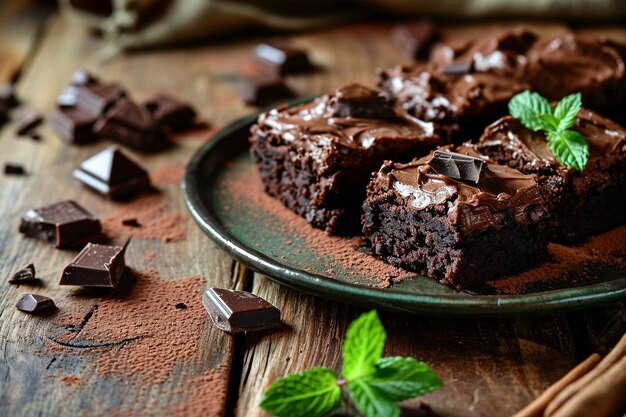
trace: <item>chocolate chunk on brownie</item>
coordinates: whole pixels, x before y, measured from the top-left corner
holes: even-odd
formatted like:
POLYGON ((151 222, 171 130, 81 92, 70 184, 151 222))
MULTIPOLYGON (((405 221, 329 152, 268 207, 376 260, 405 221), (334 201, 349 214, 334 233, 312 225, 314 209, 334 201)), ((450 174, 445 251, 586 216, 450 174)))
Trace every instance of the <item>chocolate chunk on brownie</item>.
POLYGON ((486 129, 476 146, 479 151, 499 163, 506 164, 525 173, 536 174, 543 193, 551 204, 553 237, 558 240, 571 240, 606 229, 626 221, 626 130, 618 124, 591 111, 582 109, 573 128, 583 135, 589 144, 590 155, 588 163, 582 173, 560 165, 548 147, 543 132, 534 132, 526 128, 517 120, 509 115, 495 122, 486 129))
POLYGON ((453 141, 479 135, 488 124, 507 114, 507 104, 512 96, 523 90, 534 90, 551 100, 558 100, 569 93, 582 92, 584 104, 608 116, 626 118, 619 109, 626 99, 626 46, 613 41, 571 35, 543 38, 522 29, 503 32, 497 36, 482 37, 474 40, 458 40, 440 44, 433 49, 428 63, 379 71, 379 84, 389 98, 395 101, 411 114, 423 120, 435 122, 438 128, 453 141))
POLYGON ((312 102, 291 108, 281 107, 262 114, 257 123, 252 127, 250 140, 252 157, 257 164, 266 192, 275 197, 314 226, 335 234, 358 232, 362 201, 365 197, 365 188, 372 172, 377 170, 385 159, 406 160, 423 155, 441 143, 440 138, 432 132, 432 125, 413 118, 389 103, 375 91, 359 85, 352 84, 340 88, 332 94, 321 97, 312 102))
POLYGON ((527 175, 506 166, 493 163, 480 155, 469 145, 464 145, 450 152, 450 148, 443 148, 428 156, 405 163, 386 162, 368 186, 366 199, 363 206, 363 234, 375 253, 392 265, 413 270, 458 289, 466 289, 493 278, 522 269, 540 260, 547 252, 547 223, 549 211, 533 175, 527 175))

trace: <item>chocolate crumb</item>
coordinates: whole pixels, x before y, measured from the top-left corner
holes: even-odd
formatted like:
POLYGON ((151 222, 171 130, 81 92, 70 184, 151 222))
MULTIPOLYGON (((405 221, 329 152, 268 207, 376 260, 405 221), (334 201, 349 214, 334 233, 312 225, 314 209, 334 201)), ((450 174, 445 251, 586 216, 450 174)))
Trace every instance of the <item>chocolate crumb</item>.
POLYGON ((175 306, 175 308, 180 309, 186 309, 187 307, 188 306, 184 303, 177 303, 175 306))
POLYGON ((37 279, 35 278, 36 274, 34 264, 30 263, 15 273, 8 281, 8 282, 12 284, 31 283, 37 279))
POLYGON ((139 227, 141 226, 139 222, 138 222, 136 218, 130 218, 122 220, 122 224, 128 226, 135 227, 139 227))
POLYGON ((27 173, 22 165, 20 165, 12 163, 5 163, 4 170, 4 174, 7 175, 24 175, 27 173))

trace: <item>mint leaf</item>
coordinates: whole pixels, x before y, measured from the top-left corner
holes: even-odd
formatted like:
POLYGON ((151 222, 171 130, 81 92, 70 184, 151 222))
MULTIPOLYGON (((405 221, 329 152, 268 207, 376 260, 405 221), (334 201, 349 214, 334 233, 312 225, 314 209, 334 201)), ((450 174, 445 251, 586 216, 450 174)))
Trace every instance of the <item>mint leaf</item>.
POLYGON ((384 392, 373 386, 369 385, 366 381, 359 379, 348 384, 348 390, 351 396, 358 408, 365 417, 400 417, 400 408, 394 400, 386 396, 384 392))
POLYGON ((554 111, 554 117, 558 122, 557 131, 563 131, 568 129, 573 126, 576 121, 577 114, 578 114, 582 107, 582 97, 581 93, 576 93, 565 97, 559 102, 554 111))
POLYGON ((434 391, 442 387, 443 383, 430 367, 426 363, 418 361, 411 357, 384 357, 376 364, 376 371, 372 378, 368 380, 369 385, 373 386, 395 401, 399 401, 407 399, 430 392, 434 391))
POLYGON ((525 91, 514 95, 508 104, 509 111, 512 116, 521 121, 524 126, 534 131, 543 130, 554 130, 552 124, 546 120, 545 116, 553 116, 552 108, 548 100, 535 92, 525 91))
POLYGON ((555 157, 562 165, 573 168, 581 172, 588 162, 589 154, 589 145, 581 134, 575 131, 569 130, 562 131, 548 134, 548 145, 555 157))
POLYGON ((386 337, 386 333, 376 311, 374 310, 363 314, 354 321, 348 328, 342 349, 343 353, 343 367, 342 371, 343 377, 349 381, 353 381, 361 377, 374 373, 376 364, 382 356, 385 344, 386 337))
POLYGON ((278 417, 323 417, 340 407, 341 389, 337 384, 337 374, 331 370, 326 368, 314 368, 305 372, 289 375, 274 382, 265 394, 259 406, 269 413, 278 417))

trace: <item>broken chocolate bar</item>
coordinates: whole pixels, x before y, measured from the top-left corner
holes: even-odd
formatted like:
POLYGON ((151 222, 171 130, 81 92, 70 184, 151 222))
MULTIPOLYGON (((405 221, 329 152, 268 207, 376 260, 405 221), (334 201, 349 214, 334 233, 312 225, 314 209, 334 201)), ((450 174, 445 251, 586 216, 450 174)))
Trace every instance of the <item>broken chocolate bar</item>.
POLYGON ((189 104, 185 103, 166 95, 160 95, 146 102, 145 107, 151 114, 155 122, 161 126, 171 129, 175 131, 184 130, 193 127, 196 116, 196 112, 189 104))
POLYGON ((150 182, 148 174, 144 169, 135 162, 130 159, 116 146, 112 146, 107 148, 83 162, 78 169, 73 171, 73 176, 84 184, 98 192, 107 196, 113 199, 124 198, 135 194, 150 187, 150 182))
POLYGON ((476 183, 479 182, 483 167, 485 163, 483 160, 466 155, 458 153, 446 151, 441 151, 435 150, 432 157, 427 164, 439 174, 454 179, 476 183))
POLYGON ((255 58, 265 66, 272 75, 279 76, 289 74, 306 72, 314 69, 305 51, 290 46, 282 42, 275 43, 266 43, 260 44, 255 47, 254 54, 255 58))
POLYGON ((203 304, 209 315, 217 327, 226 332, 239 332, 261 330, 276 327, 280 324, 280 310, 265 300, 249 292, 228 290, 229 289, 211 288, 203 294, 203 304))
POLYGON ((35 294, 26 294, 17 302, 16 306, 19 310, 30 313, 35 313, 53 309, 57 307, 56 306, 51 298, 35 294))
POLYGON ((240 86, 239 90, 239 94, 242 100, 247 104, 252 105, 263 106, 282 100, 290 98, 294 96, 293 92, 285 85, 282 79, 271 77, 255 77, 246 79, 240 86))
POLYGON ((119 86, 115 84, 89 84, 81 86, 77 86, 76 95, 76 106, 85 112, 94 116, 99 116, 103 114, 113 106, 119 100, 126 96, 126 92, 119 86))
POLYGON ((124 256, 125 247, 119 246, 111 246, 88 243, 72 262, 71 262, 64 268, 59 285, 71 285, 87 287, 98 287, 115 288, 124 274, 126 268, 124 256))
POLYGON ((14 284, 18 284, 31 282, 35 281, 35 266, 31 263, 26 266, 15 273, 8 281, 9 283, 14 284))
POLYGON ((98 137, 93 133, 92 128, 98 117, 74 107, 63 107, 55 111, 49 120, 49 124, 61 138, 72 144, 82 144, 95 141, 98 137))
POLYGON ((428 20, 424 20, 411 24, 396 26, 392 32, 392 37, 394 41, 407 55, 416 60, 427 59, 433 44, 439 39, 439 34, 434 24, 428 20))
POLYGON ((53 244, 58 248, 71 246, 91 240, 100 237, 101 227, 99 220, 94 218, 89 212, 73 201, 69 200, 53 204, 52 205, 30 210, 21 218, 19 229, 25 236, 35 238, 53 244))

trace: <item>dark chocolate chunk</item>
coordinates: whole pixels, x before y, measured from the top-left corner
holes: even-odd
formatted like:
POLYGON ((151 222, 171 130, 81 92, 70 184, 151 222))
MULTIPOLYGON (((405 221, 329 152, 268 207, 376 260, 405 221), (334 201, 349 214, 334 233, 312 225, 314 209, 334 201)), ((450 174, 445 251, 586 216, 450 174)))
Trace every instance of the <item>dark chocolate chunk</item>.
POLYGON ((438 174, 446 176, 453 179, 475 183, 479 182, 483 167, 485 163, 483 160, 473 157, 458 153, 445 151, 434 151, 433 156, 428 162, 428 165, 434 169, 438 174))
POLYGON ((91 84, 83 86, 77 86, 76 97, 76 106, 86 113, 96 116, 99 116, 103 114, 113 106, 119 100, 126 96, 125 91, 119 86, 115 84, 91 84))
POLYGON ((98 117, 79 109, 70 107, 66 108, 57 109, 50 118, 48 122, 56 133, 62 138, 68 142, 74 144, 83 144, 95 141, 99 137, 91 130, 98 117))
POLYGON ((42 114, 38 112, 35 108, 29 105, 25 104, 17 109, 15 113, 15 118, 17 122, 16 133, 19 136, 26 136, 29 132, 33 131, 36 127, 40 125, 43 120, 42 114))
POLYGON ((151 114, 155 122, 160 125, 176 131, 192 128, 196 117, 196 111, 188 104, 166 95, 160 95, 146 102, 145 107, 151 114))
POLYGON ((449 75, 456 76, 470 74, 473 69, 473 63, 471 62, 467 63, 463 62, 457 62, 459 63, 454 63, 446 66, 441 69, 441 73, 445 75, 449 75))
POLYGON ((254 54, 255 58, 265 66, 269 70, 272 75, 279 76, 289 74, 311 71, 315 68, 311 63, 306 52, 303 50, 292 47, 283 42, 278 42, 274 43, 266 43, 260 44, 255 47, 254 54))
POLYGON ((122 222, 123 225, 134 227, 139 227, 141 226, 137 219, 135 218, 129 218, 127 219, 123 219, 122 222))
POLYGON ((65 88, 57 98, 57 105, 60 107, 75 107, 77 104, 77 95, 78 87, 72 85, 65 88))
POLYGON ((8 281, 9 283, 14 284, 26 283, 35 281, 35 266, 31 263, 26 266, 15 273, 8 281))
POLYGON ((181 302, 182 303, 177 303, 175 306, 175 308, 180 309, 186 309, 187 307, 187 305, 186 304, 181 302))
POLYGON ((166 141, 163 132, 154 121, 151 114, 146 108, 135 103, 128 99, 121 99, 101 118, 94 124, 94 131, 100 135, 143 151, 150 151, 163 146, 166 141))
POLYGON ((392 32, 392 37, 394 41, 407 55, 416 60, 420 60, 427 59, 433 45, 439 38, 439 34, 433 22, 428 20, 424 20, 411 24, 396 26, 392 32))
POLYGON ((70 285, 88 287, 98 287, 115 288, 124 274, 126 268, 124 256, 125 247, 119 246, 111 246, 88 243, 72 262, 71 262, 64 268, 59 285, 70 285))
POLYGON ((364 86, 357 84, 349 84, 340 88, 336 92, 334 106, 334 115, 338 117, 367 118, 365 119, 385 119, 397 117, 393 105, 377 92, 364 86))
POLYGON ((30 313, 35 313, 55 309, 56 306, 51 298, 35 294, 26 294, 17 302, 16 306, 19 310, 30 313))
POLYGON ((64 201, 44 207, 29 210, 21 219, 19 231, 26 236, 42 240, 55 245, 57 247, 66 247, 71 246, 91 240, 100 236, 101 228, 99 220, 94 218, 88 211, 73 201, 64 201))
POLYGON ((92 84, 99 84, 99 80, 95 77, 83 69, 78 69, 73 73, 71 81, 71 86, 84 86, 92 84))
POLYGON ((226 332, 239 332, 268 329, 280 325, 280 310, 265 300, 253 294, 247 292, 216 288, 211 288, 203 294, 203 304, 217 327, 226 332))
POLYGON ((247 79, 240 85, 239 92, 241 98, 246 104, 253 105, 262 106, 293 97, 294 93, 285 85, 282 79, 271 77, 255 77, 247 79))
POLYGON ((23 166, 21 165, 10 163, 5 163, 4 170, 4 174, 9 175, 24 175, 26 172, 23 166))
POLYGON ((137 193, 150 187, 150 182, 148 174, 144 169, 135 162, 130 159, 116 146, 112 146, 107 148, 83 162, 78 169, 73 171, 73 176, 84 184, 96 191, 113 199, 128 197, 137 193))

